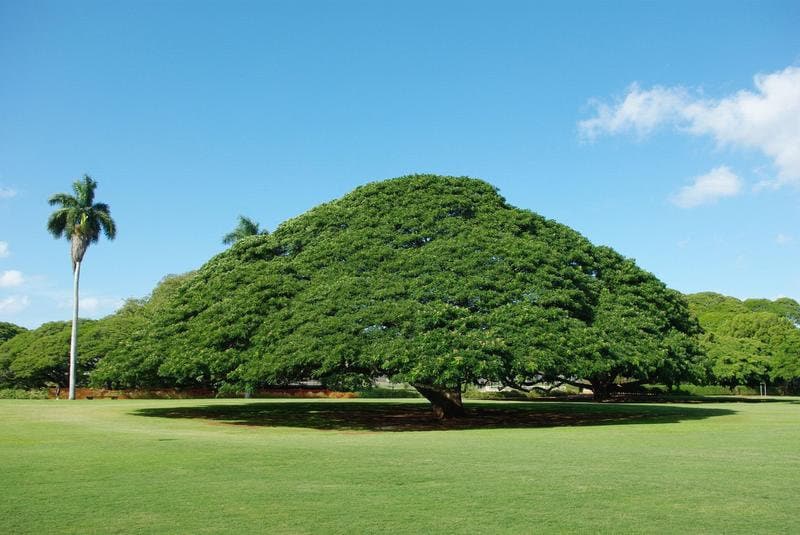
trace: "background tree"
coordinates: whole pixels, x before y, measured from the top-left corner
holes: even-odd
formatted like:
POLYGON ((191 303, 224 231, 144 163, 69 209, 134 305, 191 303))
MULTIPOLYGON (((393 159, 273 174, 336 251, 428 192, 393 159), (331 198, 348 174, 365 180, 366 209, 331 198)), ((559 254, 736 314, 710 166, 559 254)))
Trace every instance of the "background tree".
MULTIPOLYGON (((48 322, 35 329, 22 332, 0 346, 0 386, 18 388, 40 388, 52 386, 65 387, 69 384, 68 362, 71 322, 48 322)), ((104 329, 101 321, 81 319, 79 339, 82 348, 77 367, 77 384, 85 384, 85 379, 88 373, 116 342, 110 335, 108 329, 104 329)))
POLYGON ((66 237, 71 243, 71 256, 73 272, 73 313, 71 334, 69 368, 69 399, 75 399, 75 379, 77 363, 78 322, 79 302, 79 283, 81 262, 89 245, 98 242, 101 230, 108 240, 113 240, 116 235, 116 225, 110 215, 110 209, 107 204, 94 202, 96 183, 90 176, 84 175, 83 179, 73 182, 74 195, 59 193, 52 196, 48 203, 59 208, 48 218, 47 227, 50 233, 56 238, 66 237))
POLYGON ((0 344, 13 337, 23 332, 27 331, 27 329, 23 327, 16 325, 12 323, 4 322, 0 322, 0 344))
MULTIPOLYGON (((76 385, 114 388, 137 386, 143 384, 150 386, 175 386, 159 378, 156 368, 148 366, 153 357, 146 342, 152 318, 166 303, 166 298, 181 282, 190 278, 191 274, 165 277, 151 295, 143 299, 130 299, 115 313, 99 320, 80 319, 78 342, 81 349, 77 363, 76 385)), ((29 331, 25 331, 0 345, 0 387, 27 388, 39 388, 51 386, 67 387, 69 380, 68 369, 69 345, 71 322, 51 322, 29 331)))
MULTIPOLYGON (((463 414, 461 391, 466 385, 489 379, 524 388, 550 378, 574 378, 603 392, 621 375, 639 382, 657 378, 676 383, 691 377, 696 361, 696 328, 680 295, 608 248, 597 248, 570 228, 507 204, 491 185, 474 179, 420 175, 366 185, 280 225, 273 234, 258 240, 241 240, 180 283, 153 315, 146 335, 134 343, 133 353, 149 356, 138 377, 184 386, 237 387, 244 389, 310 380, 359 382, 386 375, 393 381, 410 383, 430 401, 437 417, 463 414)), ((102 364, 103 370, 121 370, 122 355, 112 354, 102 364)))
POLYGON ((260 230, 260 224, 251 219, 240 215, 237 227, 232 231, 224 236, 222 240, 223 244, 232 244, 244 238, 259 235, 269 235, 268 231, 266 229, 260 230))
POLYGON ((785 318, 800 328, 800 303, 790 298, 783 297, 771 301, 767 299, 746 299, 741 303, 748 309, 755 312, 769 312, 785 318))
POLYGON ((795 388, 800 382, 800 330, 798 319, 800 315, 800 304, 790 298, 782 298, 772 301, 765 299, 749 299, 744 301, 710 292, 705 292, 687 296, 691 310, 696 314, 705 333, 700 340, 708 355, 707 365, 710 371, 712 382, 730 387, 741 385, 755 386, 762 382, 771 382, 781 384, 788 388, 795 388))

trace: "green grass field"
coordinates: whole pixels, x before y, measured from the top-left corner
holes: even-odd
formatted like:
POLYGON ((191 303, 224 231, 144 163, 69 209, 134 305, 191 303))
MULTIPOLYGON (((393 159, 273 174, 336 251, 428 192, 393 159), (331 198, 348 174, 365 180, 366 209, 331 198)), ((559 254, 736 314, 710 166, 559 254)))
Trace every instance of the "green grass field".
POLYGON ((446 424, 430 421, 424 403, 405 400, 347 401, 244 400, 28 401, 0 400, 0 533, 208 533, 231 532, 305 533, 465 533, 574 532, 635 533, 797 533, 800 513, 800 400, 784 400, 759 403, 638 404, 546 403, 470 403, 474 418, 446 424))

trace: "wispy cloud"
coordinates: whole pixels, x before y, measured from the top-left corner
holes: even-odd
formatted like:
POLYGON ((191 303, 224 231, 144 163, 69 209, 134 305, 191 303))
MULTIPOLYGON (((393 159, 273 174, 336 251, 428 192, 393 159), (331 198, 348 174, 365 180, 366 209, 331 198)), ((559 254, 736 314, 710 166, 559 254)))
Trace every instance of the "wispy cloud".
POLYGON ((730 197, 738 195, 742 188, 742 180, 725 166, 720 166, 703 175, 696 177, 691 185, 685 186, 670 198, 671 202, 682 208, 691 208, 705 204, 712 203, 723 197, 730 197))
POLYGON ((100 313, 108 313, 112 312, 124 304, 124 300, 118 298, 106 297, 86 297, 80 299, 80 309, 87 314, 92 315, 100 313))
POLYGON ((610 105, 598 100, 591 101, 596 113, 594 117, 579 122, 579 130, 583 138, 592 141, 604 134, 616 134, 634 132, 643 137, 664 123, 677 121, 680 117, 680 112, 690 100, 689 94, 685 89, 656 86, 648 90, 642 90, 638 83, 634 83, 629 86, 625 97, 610 105))
POLYGON ((11 188, 5 187, 0 187, 0 199, 8 199, 16 196, 17 195, 17 191, 11 188))
POLYGON ((0 273, 0 288, 7 288, 19 286, 23 284, 24 278, 22 272, 15 270, 7 270, 0 273))
POLYGON ((10 254, 9 244, 8 243, 4 241, 0 241, 0 258, 4 258, 9 256, 10 254))
MULTIPOLYGON (((79 306, 79 310, 82 317, 85 316, 95 317, 105 315, 113 312, 123 305, 125 301, 121 298, 109 296, 94 296, 88 295, 80 297, 79 306)), ((63 309, 71 309, 73 305, 71 296, 66 292, 51 295, 51 298, 56 300, 58 308, 63 309)))
POLYGON ((21 296, 11 296, 0 300, 0 315, 4 316, 17 313, 27 308, 30 302, 28 296, 23 295, 21 296))
POLYGON ((708 99, 683 87, 668 87, 656 86, 650 89, 643 89, 637 84, 630 85, 625 96, 610 104, 598 101, 593 102, 595 112, 594 116, 579 123, 579 131, 584 139, 593 140, 604 134, 633 133, 643 137, 662 125, 674 126, 678 131, 699 136, 711 136, 720 146, 757 150, 769 158, 777 172, 777 176, 766 183, 775 187, 791 184, 800 187, 800 94, 800 67, 793 66, 770 74, 759 74, 754 77, 755 90, 742 90, 720 99, 708 99))
POLYGON ((780 245, 785 245, 791 243, 793 240, 793 236, 786 234, 782 233, 778 233, 775 238, 775 242, 780 245))

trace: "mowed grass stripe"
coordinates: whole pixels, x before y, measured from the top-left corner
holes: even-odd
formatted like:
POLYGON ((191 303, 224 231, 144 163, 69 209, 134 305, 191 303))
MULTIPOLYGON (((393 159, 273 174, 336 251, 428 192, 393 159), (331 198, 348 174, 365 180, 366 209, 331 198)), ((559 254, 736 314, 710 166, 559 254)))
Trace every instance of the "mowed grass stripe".
POLYGON ((372 415, 350 429, 346 422, 365 411, 412 413, 424 404, 393 401, 310 402, 243 400, 29 401, 0 401, 0 464, 5 496, 0 503, 0 533, 30 533, 54 530, 64 533, 217 533, 243 530, 274 533, 435 532, 509 532, 552 530, 561 532, 694 533, 793 532, 800 492, 800 405, 794 402, 679 405, 511 403, 470 404, 473 411, 503 409, 561 416, 590 414, 601 424, 506 427, 411 431, 371 431, 372 415), (333 410, 340 427, 318 429, 299 426, 305 422, 325 427, 317 415, 333 410), (179 417, 158 416, 176 410, 179 417))

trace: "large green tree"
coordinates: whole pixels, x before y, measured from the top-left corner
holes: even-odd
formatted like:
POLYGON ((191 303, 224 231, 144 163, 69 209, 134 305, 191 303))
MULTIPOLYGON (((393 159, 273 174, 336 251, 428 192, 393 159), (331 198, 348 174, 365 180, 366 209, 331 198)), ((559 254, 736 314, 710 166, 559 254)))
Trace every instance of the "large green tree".
POLYGON ((82 179, 73 182, 73 195, 62 193, 55 194, 49 200, 49 205, 58 207, 50 216, 47 223, 47 229, 56 238, 64 237, 71 243, 71 255, 73 274, 73 310, 70 343, 69 372, 69 399, 75 399, 75 391, 77 356, 80 268, 86 251, 91 243, 96 243, 99 239, 101 232, 111 241, 116 237, 116 225, 110 214, 110 209, 107 204, 94 202, 95 192, 98 183, 86 174, 82 179))
MULTIPOLYGON (((328 383, 352 384, 382 376, 414 385, 431 403, 438 417, 462 414, 461 391, 468 384, 489 380, 526 388, 544 381, 573 380, 594 388, 600 398, 625 381, 667 380, 675 383, 693 376, 697 359, 696 328, 681 297, 633 263, 607 248, 597 248, 570 228, 507 204, 491 185, 474 179, 417 175, 367 185, 280 225, 272 235, 240 241, 185 279, 154 314, 146 333, 131 351, 149 356, 140 377, 158 378, 176 385, 235 386, 246 389, 316 378, 328 383)), ((146 386, 121 373, 104 375, 104 380, 128 386, 146 386)), ((103 370, 118 370, 123 355, 113 355, 103 362, 103 370)))

